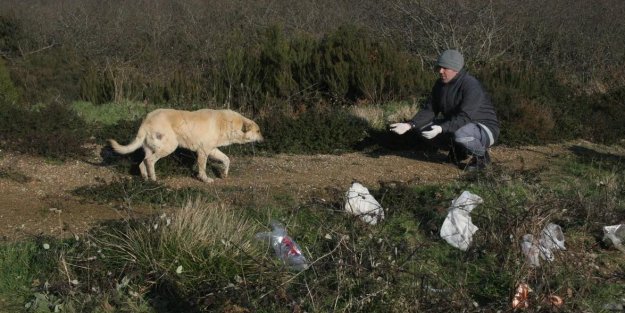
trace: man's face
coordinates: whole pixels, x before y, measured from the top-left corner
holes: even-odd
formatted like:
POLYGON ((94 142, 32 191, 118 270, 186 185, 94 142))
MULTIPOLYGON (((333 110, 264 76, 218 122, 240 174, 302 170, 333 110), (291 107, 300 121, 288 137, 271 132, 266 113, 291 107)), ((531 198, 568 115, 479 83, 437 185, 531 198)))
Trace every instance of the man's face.
POLYGON ((439 67, 438 71, 441 79, 443 82, 444 83, 448 83, 455 77, 458 72, 454 70, 443 67, 439 67))

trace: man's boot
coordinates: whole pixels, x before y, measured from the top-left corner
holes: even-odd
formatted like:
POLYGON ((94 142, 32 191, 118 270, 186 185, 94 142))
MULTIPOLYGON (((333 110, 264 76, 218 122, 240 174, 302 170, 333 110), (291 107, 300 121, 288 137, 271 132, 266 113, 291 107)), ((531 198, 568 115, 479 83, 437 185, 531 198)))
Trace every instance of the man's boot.
POLYGON ((487 166, 490 165, 491 161, 488 151, 486 151, 484 155, 485 156, 474 156, 467 166, 466 165, 465 170, 470 171, 480 171, 486 169, 487 166))
POLYGON ((465 148, 458 145, 453 145, 449 151, 448 156, 447 154, 446 162, 455 164, 456 165, 460 165, 462 161, 464 161, 468 156, 468 154, 465 148))

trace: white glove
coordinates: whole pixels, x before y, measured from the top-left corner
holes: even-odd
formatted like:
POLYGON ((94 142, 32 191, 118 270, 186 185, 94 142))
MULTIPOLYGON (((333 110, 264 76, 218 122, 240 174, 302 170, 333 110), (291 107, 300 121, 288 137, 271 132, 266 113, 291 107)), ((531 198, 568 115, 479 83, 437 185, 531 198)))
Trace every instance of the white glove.
POLYGON ((427 139, 431 139, 435 137, 442 132, 442 127, 437 125, 432 125, 431 128, 431 130, 421 132, 422 136, 427 139))
POLYGON ((413 127, 408 123, 395 123, 390 125, 390 130, 400 135, 404 134, 405 133, 413 127))

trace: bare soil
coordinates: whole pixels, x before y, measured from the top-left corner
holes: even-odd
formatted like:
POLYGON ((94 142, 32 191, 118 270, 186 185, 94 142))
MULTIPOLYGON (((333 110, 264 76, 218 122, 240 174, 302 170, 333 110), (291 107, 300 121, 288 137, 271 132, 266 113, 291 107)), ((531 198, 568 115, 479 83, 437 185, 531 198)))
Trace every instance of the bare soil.
MULTIPOLYGON (((0 237, 0 241, 18 240, 32 236, 45 235, 60 237, 79 235, 97 223, 107 220, 126 218, 130 214, 137 215, 153 213, 150 208, 134 208, 131 212, 121 209, 118 203, 101 204, 74 196, 71 192, 79 187, 99 184, 130 175, 119 172, 110 167, 100 166, 99 147, 93 147, 93 157, 63 162, 54 162, 43 158, 0 151, 0 237)), ((270 157, 231 157, 231 171, 229 177, 207 184, 193 177, 167 177, 159 181, 173 188, 190 187, 204 188, 217 193, 224 190, 248 190, 259 195, 282 190, 299 198, 308 197, 321 190, 329 188, 348 189, 352 181, 358 181, 370 189, 379 188, 381 183, 396 182, 416 184, 444 183, 457 179, 465 173, 457 167, 444 161, 445 156, 442 152, 429 155, 422 152, 407 151, 381 153, 352 153, 340 155, 278 155, 270 157)), ((570 153, 570 144, 549 146, 514 148, 499 146, 491 149, 491 156, 495 165, 512 170, 530 169, 547 166, 552 159, 570 153)))

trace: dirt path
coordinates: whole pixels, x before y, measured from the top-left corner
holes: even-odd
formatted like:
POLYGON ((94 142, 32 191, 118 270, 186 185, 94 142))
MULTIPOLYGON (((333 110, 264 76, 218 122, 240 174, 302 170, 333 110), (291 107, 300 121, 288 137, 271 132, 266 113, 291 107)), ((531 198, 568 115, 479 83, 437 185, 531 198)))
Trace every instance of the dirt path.
MULTIPOLYGON (((127 175, 116 172, 112 168, 92 165, 101 161, 95 148, 92 160, 73 160, 62 163, 51 162, 41 158, 0 151, 0 220, 3 226, 0 230, 0 241, 13 240, 34 235, 68 236, 82 233, 98 221, 124 218, 130 213, 119 209, 119 204, 95 204, 72 195, 72 190, 82 186, 97 184, 127 175)), ((359 181, 369 188, 378 188, 381 182, 396 181, 414 184, 423 184, 452 181, 464 173, 456 167, 442 162, 443 154, 427 155, 422 153, 403 151, 377 155, 373 154, 353 153, 341 155, 280 155, 272 157, 231 157, 231 171, 228 179, 218 180, 211 184, 205 184, 192 177, 172 177, 161 180, 167 185, 176 188, 192 186, 216 191, 234 187, 259 192, 281 189, 301 198, 329 187, 346 190, 353 180, 359 181)), ((493 148, 491 154, 494 162, 500 166, 511 169, 533 168, 547 164, 553 158, 569 152, 565 145, 515 149, 500 147, 493 148)), ((149 208, 138 208, 133 214, 149 213, 149 208)))

